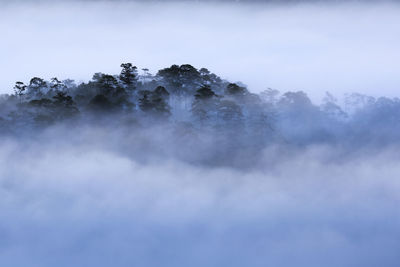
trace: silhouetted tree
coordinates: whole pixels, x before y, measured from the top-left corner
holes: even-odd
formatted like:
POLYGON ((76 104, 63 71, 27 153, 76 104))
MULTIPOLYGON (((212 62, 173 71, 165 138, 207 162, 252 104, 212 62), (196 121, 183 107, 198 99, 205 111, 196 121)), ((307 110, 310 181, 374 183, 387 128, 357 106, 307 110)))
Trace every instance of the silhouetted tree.
POLYGON ((188 95, 192 94, 197 87, 201 85, 201 76, 197 69, 192 66, 188 64, 185 64, 180 66, 176 65, 172 65, 171 67, 163 69, 158 71, 157 75, 169 90, 175 94, 180 95, 188 95))
POLYGON ((112 103, 111 103, 107 97, 101 94, 98 94, 90 100, 90 101, 88 106, 90 110, 104 112, 111 111, 114 107, 112 103))
POLYGON ((114 76, 107 74, 99 73, 95 73, 93 77, 93 80, 95 84, 98 88, 99 89, 98 93, 108 97, 111 101, 112 98, 117 98, 124 94, 125 90, 119 86, 118 81, 114 76))
POLYGON ((140 94, 142 95, 139 99, 139 105, 140 109, 144 112, 150 112, 153 108, 153 104, 150 98, 151 98, 151 92, 147 90, 143 90, 145 91, 141 91, 140 94))
POLYGON ((67 95, 67 93, 66 92, 58 91, 56 95, 53 97, 54 101, 54 105, 57 110, 56 111, 59 119, 63 119, 72 117, 76 115, 78 115, 79 111, 74 102, 71 96, 67 95))
POLYGON ((56 92, 60 91, 64 91, 67 88, 65 84, 57 78, 55 77, 51 79, 51 81, 50 88, 56 91, 56 92))
POLYGON ((218 96, 211 90, 210 86, 206 85, 204 85, 196 91, 195 98, 192 105, 192 114, 202 123, 203 123, 217 113, 217 106, 218 96))
POLYGON ((35 77, 31 79, 28 88, 28 94, 30 97, 34 97, 39 98, 43 96, 45 92, 44 92, 47 87, 47 83, 43 79, 38 77, 35 77))
POLYGON ((226 95, 228 95, 238 97, 245 96, 248 92, 246 88, 240 86, 235 83, 231 83, 229 84, 228 84, 225 91, 226 95))
POLYGON ((14 87, 15 95, 19 97, 20 103, 22 100, 22 96, 23 96, 27 86, 22 82, 18 81, 17 81, 14 87))
POLYGON ((167 101, 168 101, 169 95, 170 95, 166 89, 162 86, 158 86, 154 91, 152 95, 152 101, 154 104, 154 108, 156 115, 165 117, 170 115, 170 109, 171 109, 167 101))
POLYGON ((67 93, 59 91, 53 98, 54 99, 56 104, 58 104, 62 105, 66 107, 69 107, 74 105, 74 103, 71 96, 67 95, 67 93))
POLYGON ((105 90, 110 90, 114 89, 118 87, 118 83, 117 79, 113 76, 108 74, 99 73, 95 73, 93 77, 93 80, 102 88, 107 89, 105 90))
POLYGON ((168 117, 170 114, 170 107, 167 101, 169 94, 164 87, 160 86, 153 91, 145 90, 140 92, 141 96, 139 99, 139 106, 142 111, 148 114, 152 115, 156 117, 168 117))
POLYGON ((143 83, 145 83, 149 81, 152 77, 151 73, 150 73, 148 68, 142 68, 143 74, 141 75, 141 79, 143 83))
POLYGON ((135 83, 137 82, 137 67, 132 65, 131 63, 124 63, 122 64, 121 65, 122 69, 120 75, 119 74, 119 79, 122 81, 125 86, 129 88, 133 88, 135 83))
POLYGON ((167 98, 170 96, 169 92, 167 91, 165 87, 162 86, 158 86, 154 91, 154 95, 158 97, 166 99, 167 98))
POLYGON ((197 90, 195 96, 195 100, 208 100, 212 99, 212 98, 217 96, 211 89, 211 87, 207 85, 203 85, 202 87, 197 90))

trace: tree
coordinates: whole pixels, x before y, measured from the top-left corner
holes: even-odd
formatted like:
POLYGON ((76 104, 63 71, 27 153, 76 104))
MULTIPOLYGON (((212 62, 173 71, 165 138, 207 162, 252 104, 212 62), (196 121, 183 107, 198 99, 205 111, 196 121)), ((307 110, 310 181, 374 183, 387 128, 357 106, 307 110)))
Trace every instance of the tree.
POLYGON ((243 127, 243 116, 242 112, 241 107, 234 102, 234 101, 227 100, 223 100, 219 102, 218 107, 218 112, 219 118, 222 123, 221 124, 225 127, 243 127))
POLYGON ((201 79, 201 84, 203 84, 211 86, 214 90, 216 92, 221 94, 224 93, 225 85, 226 82, 221 79, 220 77, 215 74, 210 72, 209 70, 205 68, 201 68, 199 71, 201 79))
POLYGON ((90 100, 89 105, 88 105, 91 110, 104 112, 106 111, 110 111, 113 109, 113 105, 106 96, 102 95, 103 94, 98 94, 90 100))
POLYGON ((211 89, 211 87, 207 85, 203 85, 203 86, 199 88, 196 92, 195 97, 196 100, 207 100, 212 99, 212 98, 217 96, 211 89))
POLYGON ((145 90, 140 92, 142 96, 139 99, 139 105, 140 109, 144 112, 149 112, 153 109, 153 105, 150 98, 151 92, 147 90, 145 90))
POLYGON ((43 79, 38 77, 35 77, 31 79, 28 87, 28 93, 31 97, 35 97, 39 98, 43 96, 44 94, 44 89, 47 88, 47 83, 43 79))
POLYGON ((170 109, 171 109, 167 101, 168 101, 169 95, 168 91, 163 86, 159 86, 153 91, 152 96, 152 101, 154 105, 154 109, 155 113, 159 116, 169 116, 170 114, 170 109))
POLYGON ((67 87, 62 81, 58 80, 59 79, 55 77, 51 79, 51 81, 50 88, 57 92, 60 91, 64 91, 67 87))
POLYGON ((164 87, 158 86, 154 91, 144 90, 140 92, 141 96, 139 99, 139 105, 140 109, 144 112, 152 115, 156 117, 168 117, 170 114, 170 107, 167 101, 169 96, 169 94, 164 87))
POLYGON ((142 83, 146 83, 147 81, 151 79, 152 76, 151 73, 150 73, 148 68, 142 68, 143 74, 141 77, 142 79, 142 83))
POLYGON ((166 88, 162 86, 158 86, 154 91, 154 94, 158 97, 164 98, 164 99, 169 97, 170 94, 169 93, 166 89, 166 88))
POLYGON ((117 79, 113 76, 108 74, 99 73, 95 73, 93 77, 93 79, 99 86, 103 88, 110 89, 118 87, 118 83, 117 79))
POLYGON ((93 76, 93 80, 95 85, 99 90, 100 88, 99 93, 109 97, 113 96, 119 91, 120 87, 118 83, 118 81, 114 76, 107 74, 100 73, 95 73, 93 76))
POLYGON ((321 106, 320 107, 322 111, 323 112, 329 117, 333 119, 344 120, 348 117, 347 115, 337 103, 337 99, 331 94, 327 91, 326 94, 324 98, 323 97, 323 102, 321 106))
POLYGON ((20 103, 22 100, 22 96, 24 95, 24 91, 25 91, 27 86, 22 82, 18 81, 17 81, 14 87, 15 95, 19 97, 20 103))
POLYGON ((74 102, 71 96, 68 95, 64 92, 60 91, 53 97, 54 101, 54 104, 57 114, 58 119, 62 119, 72 117, 78 114, 80 112, 79 111, 76 107, 74 102))
POLYGON ((199 72, 201 75, 202 76, 206 76, 211 74, 211 72, 206 68, 201 68, 199 71, 199 72))
POLYGON ((261 99, 265 102, 271 106, 273 106, 277 103, 279 94, 280 94, 279 90, 274 89, 270 88, 267 88, 267 89, 261 92, 260 95, 261 99))
POLYGON ((282 108, 292 108, 305 109, 314 108, 314 107, 311 101, 307 95, 307 94, 302 91, 299 91, 295 92, 287 92, 283 94, 278 103, 278 105, 282 108))
POLYGON ((122 67, 121 74, 120 72, 119 78, 123 83, 126 87, 133 87, 133 86, 137 81, 137 67, 132 65, 131 63, 122 63, 120 66, 122 67))
POLYGON ((70 107, 74 105, 74 101, 73 101, 71 96, 68 95, 64 92, 59 91, 53 98, 54 99, 56 104, 62 105, 66 107, 70 107))
POLYGON ((192 66, 188 64, 184 64, 180 66, 176 65, 172 65, 171 67, 163 69, 158 71, 157 76, 163 83, 169 89, 176 94, 181 95, 189 95, 193 93, 196 88, 201 85, 201 81, 202 79, 200 74, 198 70, 192 66))
MULTIPOLYGON (((112 75, 100 73, 95 73, 93 77, 92 81, 87 84, 78 86, 78 89, 83 92, 83 97, 89 93, 90 96, 94 102, 89 105, 92 106, 102 106, 106 109, 109 109, 109 105, 102 102, 100 96, 107 98, 107 101, 111 103, 113 109, 121 111, 125 111, 130 110, 135 106, 131 101, 130 96, 127 90, 126 91, 127 87, 123 87, 119 82, 118 77, 112 75), (95 99, 96 95, 99 97, 95 99)), ((79 101, 83 98, 79 95, 80 100, 79 101)))
POLYGON ((211 90, 210 86, 206 85, 204 85, 201 87, 196 91, 195 98, 192 105, 192 114, 202 123, 211 118, 213 114, 217 112, 218 96, 211 90))
POLYGON ((227 95, 234 96, 245 96, 248 92, 246 88, 240 86, 235 83, 231 83, 227 85, 225 92, 227 95))
POLYGON ((33 77, 30 81, 30 82, 29 86, 33 88, 37 88, 46 87, 47 85, 45 81, 41 78, 37 77, 33 77))

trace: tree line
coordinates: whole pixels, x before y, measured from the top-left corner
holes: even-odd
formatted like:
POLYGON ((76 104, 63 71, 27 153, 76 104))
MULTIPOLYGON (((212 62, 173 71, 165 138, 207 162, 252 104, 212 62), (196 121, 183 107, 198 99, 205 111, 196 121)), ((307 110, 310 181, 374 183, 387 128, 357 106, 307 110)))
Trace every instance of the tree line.
POLYGON ((140 70, 131 63, 123 63, 119 74, 114 75, 102 73, 95 73, 90 81, 78 84, 69 79, 63 80, 54 77, 48 81, 35 76, 27 83, 16 81, 13 93, 0 96, 0 131, 5 132, 12 132, 25 127, 39 128, 62 122, 78 120, 84 118, 100 119, 112 116, 118 116, 149 124, 171 124, 184 123, 195 129, 211 129, 218 132, 228 134, 231 139, 239 140, 245 136, 249 137, 257 144, 262 144, 270 140, 283 140, 290 143, 303 144, 319 142, 336 142, 340 140, 367 142, 377 137, 381 142, 395 141, 399 136, 400 101, 396 98, 376 98, 360 94, 347 95, 342 104, 329 92, 319 105, 314 104, 303 91, 281 93, 277 90, 269 88, 257 94, 250 91, 240 82, 230 82, 204 68, 197 69, 190 64, 174 65, 160 70, 153 75, 145 68, 140 70))

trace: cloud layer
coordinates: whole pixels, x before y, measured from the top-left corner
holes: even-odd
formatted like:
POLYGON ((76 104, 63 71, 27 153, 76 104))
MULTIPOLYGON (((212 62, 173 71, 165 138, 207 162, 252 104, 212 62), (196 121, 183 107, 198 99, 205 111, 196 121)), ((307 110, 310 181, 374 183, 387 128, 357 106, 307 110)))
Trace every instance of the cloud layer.
POLYGON ((119 148, 127 145, 124 139, 108 140, 111 135, 87 128, 70 130, 55 128, 23 140, 11 138, 0 142, 0 263, 9 266, 149 266, 245 266, 323 266, 397 266, 399 259, 399 205, 400 185, 398 180, 399 158, 395 150, 387 149, 371 154, 367 153, 342 160, 330 160, 338 153, 337 148, 326 146, 314 146, 298 151, 284 151, 272 148, 265 150, 260 161, 267 163, 250 171, 220 167, 203 167, 170 158, 155 158, 145 161, 139 161, 141 151, 134 151, 134 156, 119 148), (277 162, 272 166, 267 165, 272 156, 277 162))

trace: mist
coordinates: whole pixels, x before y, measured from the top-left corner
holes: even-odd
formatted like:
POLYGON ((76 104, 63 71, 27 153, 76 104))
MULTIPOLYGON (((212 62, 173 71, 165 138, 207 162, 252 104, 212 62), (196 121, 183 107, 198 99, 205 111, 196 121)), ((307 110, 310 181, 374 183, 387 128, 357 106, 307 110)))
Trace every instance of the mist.
POLYGON ((146 162, 135 159, 142 155, 131 156, 116 145, 129 146, 125 139, 108 139, 115 134, 104 133, 97 128, 74 128, 57 126, 24 141, 13 138, 2 139, 0 157, 0 235, 0 262, 7 266, 130 266, 134 265, 151 266, 241 266, 245 265, 258 266, 272 265, 279 266, 397 266, 399 243, 399 157, 396 149, 385 149, 375 154, 367 153, 342 161, 329 160, 339 149, 332 146, 312 146, 299 152, 283 153, 275 148, 266 149, 261 157, 267 163, 272 156, 277 159, 275 165, 246 171, 225 167, 205 167, 170 158, 155 158, 146 162))
POLYGON ((257 4, 186 2, 182 3, 170 2, 95 1, 83 2, 77 1, 29 2, 3 2, 0 11, 0 26, 2 59, 0 63, 1 75, 0 92, 9 92, 15 81, 37 76, 46 78, 57 77, 64 78, 73 77, 79 81, 90 80, 92 70, 115 73, 120 62, 133 62, 142 69, 146 67, 154 72, 165 65, 189 63, 199 67, 206 66, 226 79, 246 83, 252 92, 259 92, 269 87, 285 91, 305 90, 313 99, 320 100, 326 91, 332 91, 338 95, 346 93, 357 92, 373 95, 398 96, 397 92, 400 82, 398 47, 400 43, 399 16, 400 9, 397 3, 353 3, 309 3, 285 4, 271 3, 257 4))

